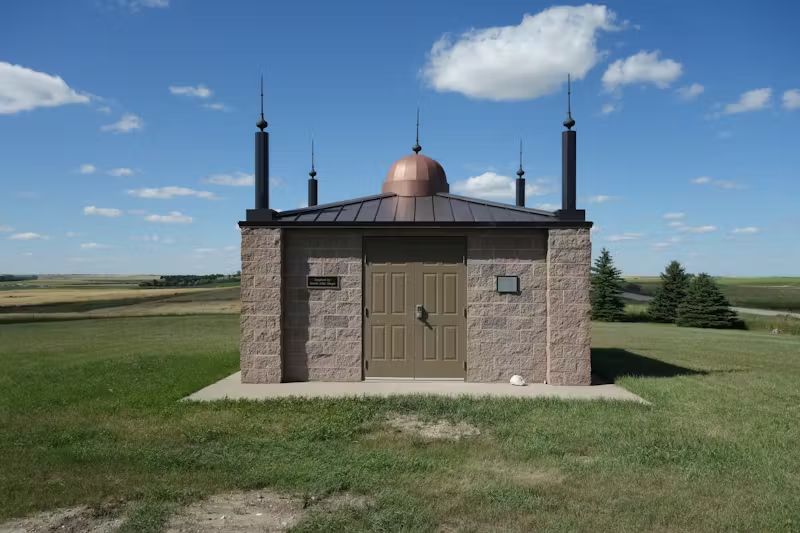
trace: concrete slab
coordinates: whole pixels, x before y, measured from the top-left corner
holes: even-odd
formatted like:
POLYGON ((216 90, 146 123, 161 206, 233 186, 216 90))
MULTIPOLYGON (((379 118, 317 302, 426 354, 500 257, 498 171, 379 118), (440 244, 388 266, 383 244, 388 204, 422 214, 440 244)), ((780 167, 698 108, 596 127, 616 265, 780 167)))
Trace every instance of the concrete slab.
POLYGON ((586 386, 555 386, 543 384, 530 384, 522 387, 501 383, 466 383, 462 381, 436 380, 390 380, 351 382, 302 382, 271 384, 241 384, 240 373, 237 372, 184 398, 189 401, 209 401, 229 399, 263 400, 290 397, 315 398, 337 398, 359 396, 372 396, 383 397, 397 395, 429 394, 454 397, 459 396, 488 397, 533 398, 551 397, 565 399, 596 400, 600 399, 633 401, 645 404, 650 404, 646 400, 614 384, 602 384, 586 386))

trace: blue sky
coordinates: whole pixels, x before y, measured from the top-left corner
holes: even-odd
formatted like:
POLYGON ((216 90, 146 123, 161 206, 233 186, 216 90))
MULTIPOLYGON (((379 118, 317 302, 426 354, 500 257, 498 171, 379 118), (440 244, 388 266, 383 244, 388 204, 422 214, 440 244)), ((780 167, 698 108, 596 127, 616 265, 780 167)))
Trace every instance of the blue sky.
POLYGON ((593 234, 594 252, 608 246, 625 274, 655 274, 673 257, 692 270, 722 275, 800 275, 800 132, 800 70, 797 66, 799 4, 785 2, 687 2, 615 2, 594 5, 530 2, 230 2, 190 0, 78 0, 71 2, 2 2, 0 21, 0 273, 193 273, 238 270, 238 222, 252 203, 252 145, 258 111, 258 76, 264 73, 271 148, 271 204, 287 210, 304 204, 311 137, 316 141, 321 203, 376 193, 391 162, 411 152, 416 106, 421 106, 423 152, 444 164, 452 191, 510 202, 519 138, 523 138, 530 206, 556 207, 560 200, 560 146, 567 71, 575 76, 573 107, 578 133, 578 202, 597 227, 593 234))

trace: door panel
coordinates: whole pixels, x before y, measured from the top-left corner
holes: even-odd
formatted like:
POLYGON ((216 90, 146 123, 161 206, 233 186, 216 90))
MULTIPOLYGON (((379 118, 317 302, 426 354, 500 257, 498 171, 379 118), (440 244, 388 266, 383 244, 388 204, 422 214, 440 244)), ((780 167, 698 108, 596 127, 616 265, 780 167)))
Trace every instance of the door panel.
POLYGON ((365 302, 367 309, 365 320, 365 358, 368 364, 365 374, 370 377, 463 378, 465 374, 464 368, 466 335, 465 306, 465 247, 463 239, 384 239, 368 240, 365 273, 365 302), (416 307, 420 303, 423 307, 423 318, 416 318, 416 307))

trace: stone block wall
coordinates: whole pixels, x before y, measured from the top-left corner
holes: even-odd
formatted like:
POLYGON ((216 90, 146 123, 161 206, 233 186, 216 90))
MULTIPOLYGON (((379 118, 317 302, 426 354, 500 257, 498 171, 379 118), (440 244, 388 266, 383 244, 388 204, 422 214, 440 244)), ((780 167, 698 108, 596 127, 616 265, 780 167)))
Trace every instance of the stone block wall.
POLYGON ((547 374, 547 229, 515 232, 484 231, 467 234, 467 382, 490 382, 507 381, 514 374, 522 375, 528 382, 544 382, 547 374), (520 277, 520 294, 497 294, 496 287, 496 275, 515 275, 520 277))
POLYGON ((285 282, 284 355, 284 381, 360 381, 362 376, 362 238, 358 231, 333 231, 295 230, 286 232, 284 278, 285 282), (339 276, 341 289, 306 289, 306 279, 308 275, 339 276))
POLYGON ((283 230, 272 228, 242 227, 241 232, 241 314, 240 359, 242 383, 279 383, 282 379, 282 337, 281 333, 282 307, 282 258, 283 230))
POLYGON ((591 381, 591 323, 590 278, 591 246, 589 229, 550 229, 549 233, 547 259, 547 321, 548 373, 547 382, 554 385, 588 385, 591 381))

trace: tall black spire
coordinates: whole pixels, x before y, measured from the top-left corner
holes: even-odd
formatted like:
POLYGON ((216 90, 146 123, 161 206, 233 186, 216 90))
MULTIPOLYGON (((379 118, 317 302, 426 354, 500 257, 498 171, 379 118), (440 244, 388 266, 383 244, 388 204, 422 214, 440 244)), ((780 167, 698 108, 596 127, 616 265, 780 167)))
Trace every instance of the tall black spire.
POLYGON ((518 177, 516 180, 516 206, 521 207, 525 207, 525 180, 523 177, 525 173, 523 169, 522 162, 522 139, 520 139, 519 152, 519 167, 516 173, 518 177))
POLYGON ((567 102, 568 106, 567 107, 567 117, 563 123, 563 124, 569 131, 576 123, 571 114, 571 77, 568 73, 568 95, 567 102))
POLYGON ((419 143, 419 107, 417 107, 416 120, 416 140, 414 145, 412 149, 417 155, 421 150, 422 148, 419 143))
POLYGON ((264 100, 263 95, 263 75, 261 76, 260 91, 260 117, 256 124, 259 129, 263 132, 268 125, 268 124, 264 117, 264 108, 263 104, 264 100))
POLYGON ((312 137, 311 144, 311 169, 309 173, 308 188, 308 207, 316 206, 318 203, 318 182, 316 178, 317 173, 315 169, 315 159, 314 140, 312 137))

